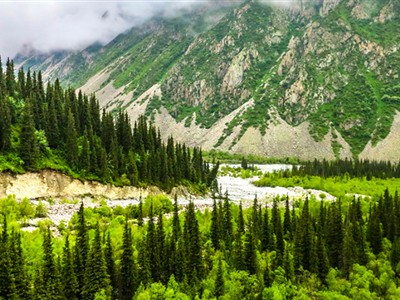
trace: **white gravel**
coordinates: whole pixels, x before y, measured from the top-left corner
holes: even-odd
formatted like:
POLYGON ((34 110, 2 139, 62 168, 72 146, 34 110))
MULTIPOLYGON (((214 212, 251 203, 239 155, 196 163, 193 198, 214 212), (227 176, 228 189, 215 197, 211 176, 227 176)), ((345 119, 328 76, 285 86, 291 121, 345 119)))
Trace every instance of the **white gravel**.
MULTIPOLYGON (((313 195, 319 200, 321 194, 325 194, 325 200, 335 200, 335 197, 323 191, 306 189, 299 187, 290 188, 278 187, 257 187, 251 183, 259 178, 257 177, 247 179, 237 178, 229 176, 218 176, 218 184, 224 194, 228 190, 229 198, 234 202, 243 201, 244 207, 250 206, 256 195, 260 203, 270 203, 276 196, 289 196, 290 200, 302 199, 307 195, 313 195)), ((48 207, 48 218, 57 226, 62 221, 68 223, 73 214, 80 208, 80 202, 76 204, 63 204, 58 201, 52 205, 44 201, 43 203, 48 207)), ((212 205, 212 198, 209 196, 198 197, 190 196, 179 196, 178 201, 179 205, 186 206, 192 199, 197 209, 203 211, 212 205)), ((126 207, 129 205, 137 205, 140 199, 132 199, 110 200, 105 199, 107 205, 112 208, 117 206, 126 207)), ((276 170, 291 169, 292 165, 276 164, 271 164, 267 165, 255 165, 264 172, 271 172, 276 170)), ((84 202, 85 207, 96 207, 100 206, 100 201, 94 201, 89 197, 80 200, 84 202)), ((240 164, 234 165, 228 165, 234 167, 240 167, 240 164)), ((30 225, 36 226, 34 221, 30 225)), ((32 230, 32 227, 30 227, 25 230, 32 230)))

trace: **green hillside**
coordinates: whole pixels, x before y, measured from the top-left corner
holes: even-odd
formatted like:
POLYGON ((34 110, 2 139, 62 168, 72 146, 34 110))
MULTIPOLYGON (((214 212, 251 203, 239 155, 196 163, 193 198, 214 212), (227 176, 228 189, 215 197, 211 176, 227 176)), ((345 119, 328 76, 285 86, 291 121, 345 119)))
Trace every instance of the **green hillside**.
POLYGON ((339 142, 336 132, 348 143, 354 156, 361 153, 370 140, 373 147, 388 135, 396 112, 399 108, 399 83, 400 55, 398 51, 400 38, 400 10, 398 1, 390 0, 371 1, 367 0, 320 1, 318 5, 302 5, 297 8, 285 9, 254 1, 247 1, 234 7, 213 9, 209 8, 166 19, 154 19, 119 36, 103 47, 97 45, 68 56, 51 57, 35 62, 35 56, 26 59, 27 64, 45 71, 49 69, 49 60, 53 68, 49 72, 50 78, 60 77, 77 88, 101 71, 109 75, 99 89, 110 83, 116 88, 123 87, 124 94, 133 91, 130 102, 114 103, 112 98, 107 100, 114 112, 126 109, 147 90, 156 84, 160 84, 162 96, 152 96, 145 112, 150 116, 163 107, 179 122, 183 120, 188 127, 194 117, 197 125, 203 128, 211 128, 222 118, 249 101, 254 100, 253 104, 226 124, 224 131, 215 147, 220 146, 236 127, 240 128, 239 133, 230 143, 230 149, 237 143, 249 127, 258 128, 263 136, 276 117, 295 127, 305 122, 309 122, 309 132, 316 141, 322 141, 328 132, 332 132, 332 148, 338 157, 343 144, 339 142))

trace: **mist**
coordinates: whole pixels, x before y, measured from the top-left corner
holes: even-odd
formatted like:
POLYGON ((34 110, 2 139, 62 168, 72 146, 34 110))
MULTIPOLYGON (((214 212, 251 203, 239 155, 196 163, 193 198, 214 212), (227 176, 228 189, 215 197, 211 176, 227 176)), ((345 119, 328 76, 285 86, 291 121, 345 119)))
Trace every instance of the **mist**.
MULTIPOLYGON (((166 16, 173 16, 178 14, 183 10, 189 10, 202 5, 226 5, 239 4, 243 0, 190 0, 149 0, 145 1, 131 0, 116 1, 102 0, 98 1, 90 0, 18 0, 16 1, 0 2, 0 27, 2 31, 0 38, 0 54, 3 58, 8 57, 13 57, 20 52, 26 52, 33 49, 44 53, 54 50, 75 50, 82 49, 96 42, 104 44, 110 41, 117 35, 132 27, 141 25, 150 18, 161 15, 166 16)), ((289 6, 299 0, 261 0, 261 2, 283 6, 289 6)))
POLYGON ((70 0, 66 1, 55 0, 45 1, 25 1, 0 2, 0 27, 2 32, 0 36, 0 56, 5 57, 14 57, 18 52, 33 49, 42 52, 46 52, 54 50, 68 50, 81 49, 95 42, 106 43, 122 32, 132 27, 140 25, 148 19, 158 15, 173 16, 183 10, 206 4, 210 5, 211 1, 159 1, 155 0, 145 1, 93 1, 89 0, 83 1, 70 0))

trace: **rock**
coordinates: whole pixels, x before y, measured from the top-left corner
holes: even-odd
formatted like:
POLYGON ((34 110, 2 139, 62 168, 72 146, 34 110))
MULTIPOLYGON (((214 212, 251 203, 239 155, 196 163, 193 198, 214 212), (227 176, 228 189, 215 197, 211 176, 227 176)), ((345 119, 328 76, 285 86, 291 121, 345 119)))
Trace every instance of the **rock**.
POLYGON ((323 3, 323 4, 320 10, 320 14, 321 16, 325 16, 329 14, 329 12, 333 10, 339 4, 341 0, 324 0, 323 3))

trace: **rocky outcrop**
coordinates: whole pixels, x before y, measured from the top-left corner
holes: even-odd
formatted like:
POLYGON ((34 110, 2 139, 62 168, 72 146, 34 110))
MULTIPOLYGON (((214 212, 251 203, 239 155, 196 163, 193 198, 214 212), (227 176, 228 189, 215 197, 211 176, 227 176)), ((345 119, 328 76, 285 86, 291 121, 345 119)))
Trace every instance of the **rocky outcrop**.
POLYGON ((326 16, 331 11, 339 4, 341 0, 324 0, 323 3, 323 4, 320 10, 320 15, 322 16, 326 16))
POLYGON ((141 196, 145 197, 150 194, 156 194, 163 193, 158 188, 152 187, 148 188, 124 187, 118 187, 108 184, 103 184, 93 181, 81 181, 55 171, 49 170, 44 170, 37 173, 28 173, 16 175, 8 173, 0 173, 0 199, 10 195, 15 195, 19 199, 26 198, 30 199, 47 198, 81 198, 86 196, 97 197, 103 197, 109 199, 118 199, 137 198, 141 196))

